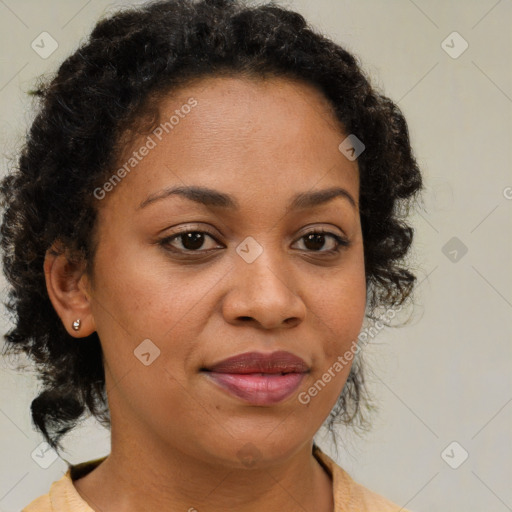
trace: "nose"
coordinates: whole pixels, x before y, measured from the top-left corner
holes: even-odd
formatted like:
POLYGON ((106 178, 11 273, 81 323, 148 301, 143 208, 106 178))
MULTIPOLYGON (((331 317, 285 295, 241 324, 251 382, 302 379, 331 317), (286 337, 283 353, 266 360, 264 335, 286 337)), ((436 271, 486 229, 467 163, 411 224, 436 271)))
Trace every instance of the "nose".
POLYGON ((230 324, 239 325, 251 323, 260 328, 269 329, 289 328, 299 324, 305 319, 306 307, 297 290, 297 280, 286 263, 281 259, 269 257, 270 251, 265 250, 254 262, 248 263, 241 258, 235 259, 235 265, 230 274, 230 291, 225 295, 222 307, 224 317, 230 324))

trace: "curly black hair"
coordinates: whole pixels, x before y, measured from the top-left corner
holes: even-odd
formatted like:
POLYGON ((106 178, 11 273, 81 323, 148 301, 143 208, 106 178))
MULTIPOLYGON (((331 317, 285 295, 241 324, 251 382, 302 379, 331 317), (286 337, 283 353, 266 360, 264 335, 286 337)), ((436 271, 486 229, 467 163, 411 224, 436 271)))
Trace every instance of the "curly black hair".
MULTIPOLYGON (((26 354, 34 364, 43 387, 31 405, 32 420, 52 448, 61 449, 60 438, 76 426, 88 410, 103 426, 110 426, 101 344, 96 332, 77 344, 64 328, 48 297, 43 268, 45 254, 57 241, 63 249, 86 262, 89 272, 94 262, 97 200, 92 191, 110 176, 126 143, 124 135, 147 121, 155 127, 154 101, 196 79, 213 76, 285 77, 315 86, 328 100, 346 134, 353 134, 366 145, 358 160, 360 179, 360 216, 363 234, 367 292, 367 317, 371 319, 376 308, 400 306, 411 294, 417 277, 403 265, 413 239, 413 228, 405 222, 412 200, 423 187, 420 170, 413 155, 406 121, 396 104, 372 87, 356 57, 328 38, 311 28, 300 14, 271 3, 252 7, 242 0, 168 0, 149 3, 118 12, 98 22, 89 37, 59 68, 52 78, 41 79, 32 93, 37 101, 37 113, 13 167, 0 183, 0 199, 4 210, 1 229, 4 272, 10 285, 6 305, 14 320, 14 327, 5 336, 5 354, 26 354)), ((335 418, 346 424, 354 424, 366 396, 361 365, 356 361, 335 407, 327 420, 330 430, 335 418)))

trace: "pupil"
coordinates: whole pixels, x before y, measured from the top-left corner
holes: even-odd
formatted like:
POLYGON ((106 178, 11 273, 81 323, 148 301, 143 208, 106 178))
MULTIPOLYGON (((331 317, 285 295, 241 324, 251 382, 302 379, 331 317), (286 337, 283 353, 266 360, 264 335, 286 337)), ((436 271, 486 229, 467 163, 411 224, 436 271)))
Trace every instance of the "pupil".
POLYGON ((203 238, 205 238, 203 234, 199 232, 191 232, 182 235, 182 243, 185 248, 189 250, 195 250, 201 248, 204 242, 203 238))
POLYGON ((313 249, 321 249, 323 246, 325 242, 324 237, 325 239, 324 235, 320 234, 309 234, 311 235, 307 235, 306 242, 306 247, 308 243, 308 242, 315 241, 321 243, 313 243, 313 249))

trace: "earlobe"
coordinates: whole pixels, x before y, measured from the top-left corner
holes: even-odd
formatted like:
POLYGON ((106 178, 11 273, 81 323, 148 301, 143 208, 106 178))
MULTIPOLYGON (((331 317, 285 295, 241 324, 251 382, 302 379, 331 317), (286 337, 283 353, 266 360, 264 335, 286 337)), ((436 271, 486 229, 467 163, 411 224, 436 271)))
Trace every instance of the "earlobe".
POLYGON ((49 297, 55 310, 60 318, 67 332, 74 337, 87 337, 95 331, 95 325, 91 307, 91 297, 88 291, 88 279, 85 271, 86 265, 85 261, 77 261, 70 258, 66 251, 60 251, 53 247, 46 252, 44 264, 45 281, 49 297))

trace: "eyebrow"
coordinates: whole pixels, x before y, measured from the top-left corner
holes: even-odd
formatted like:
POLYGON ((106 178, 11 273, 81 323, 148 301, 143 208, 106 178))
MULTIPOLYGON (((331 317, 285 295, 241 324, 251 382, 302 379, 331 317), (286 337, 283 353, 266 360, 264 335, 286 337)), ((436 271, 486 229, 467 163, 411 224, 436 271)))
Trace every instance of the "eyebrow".
MULTIPOLYGON (((145 200, 141 202, 138 208, 141 209, 157 201, 176 195, 206 206, 237 210, 241 209, 239 203, 233 196, 210 188, 198 186, 179 186, 168 188, 148 196, 145 200)), ((355 200, 349 192, 343 188, 339 187, 334 187, 322 190, 311 191, 299 193, 294 196, 290 202, 289 210, 296 210, 311 208, 325 204, 338 197, 345 198, 356 210, 357 206, 355 200)))

